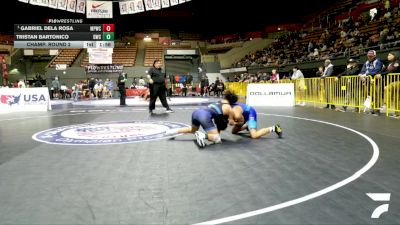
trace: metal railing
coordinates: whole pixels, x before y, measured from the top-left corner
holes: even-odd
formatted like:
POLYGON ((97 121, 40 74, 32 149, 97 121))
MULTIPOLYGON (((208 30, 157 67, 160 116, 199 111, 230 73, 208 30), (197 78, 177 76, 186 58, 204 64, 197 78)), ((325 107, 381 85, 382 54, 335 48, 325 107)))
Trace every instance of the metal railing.
MULTIPOLYGON (((342 76, 341 78, 333 77, 328 77, 323 79, 319 78, 307 78, 299 79, 294 81, 287 79, 276 82, 265 82, 265 85, 272 85, 278 83, 294 83, 295 87, 295 102, 300 103, 306 102, 315 104, 313 106, 327 105, 331 105, 349 107, 355 108, 358 112, 370 110, 380 110, 385 107, 387 117, 392 113, 400 113, 400 74, 389 74, 385 76, 378 75, 373 78, 372 76, 366 76, 362 77, 357 75, 349 76, 342 76)), ((242 82, 230 82, 226 84, 227 89, 231 90, 239 96, 246 97, 248 83, 242 82)))

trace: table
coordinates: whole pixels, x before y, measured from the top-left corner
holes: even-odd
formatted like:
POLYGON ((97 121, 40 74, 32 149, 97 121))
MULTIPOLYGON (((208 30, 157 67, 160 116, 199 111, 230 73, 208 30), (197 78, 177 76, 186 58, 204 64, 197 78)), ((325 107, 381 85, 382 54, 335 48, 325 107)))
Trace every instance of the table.
POLYGON ((148 88, 144 88, 146 89, 126 89, 126 96, 141 96, 145 95, 148 90, 148 88))

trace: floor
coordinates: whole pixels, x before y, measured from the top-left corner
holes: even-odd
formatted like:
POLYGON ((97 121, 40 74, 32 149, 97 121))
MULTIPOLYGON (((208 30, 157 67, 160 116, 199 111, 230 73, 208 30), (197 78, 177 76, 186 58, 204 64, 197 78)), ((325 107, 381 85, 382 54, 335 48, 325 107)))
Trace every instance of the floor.
POLYGON ((50 112, 0 114, 0 224, 194 224, 198 223, 215 224, 400 224, 400 121, 392 118, 306 107, 282 108, 269 108, 257 107, 259 128, 280 123, 284 132, 282 140, 274 134, 253 141, 246 133, 239 135, 230 134, 230 127, 222 135, 223 144, 210 144, 203 149, 197 147, 194 135, 166 136, 164 130, 191 125, 191 111, 215 100, 191 104, 171 104, 176 113, 167 114, 159 105, 154 116, 150 116, 146 107, 132 104, 126 108, 108 104, 74 104, 70 102, 58 102, 50 112), (366 193, 390 193, 390 201, 373 201, 366 193), (371 218, 373 211, 382 204, 389 204, 388 211, 376 218, 371 218))

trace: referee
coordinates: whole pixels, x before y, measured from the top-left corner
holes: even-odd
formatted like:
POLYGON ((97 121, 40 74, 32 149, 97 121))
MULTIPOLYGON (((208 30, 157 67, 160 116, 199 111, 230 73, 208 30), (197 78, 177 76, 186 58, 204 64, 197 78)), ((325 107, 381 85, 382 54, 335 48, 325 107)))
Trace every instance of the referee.
POLYGON ((149 109, 149 113, 152 114, 154 109, 155 109, 155 103, 157 99, 157 97, 159 97, 162 104, 166 109, 166 112, 169 113, 174 112, 170 108, 167 102, 166 97, 165 76, 162 72, 161 69, 162 64, 161 60, 157 59, 153 62, 153 67, 148 71, 149 77, 150 99, 149 109))
POLYGON ((125 73, 120 73, 119 77, 118 78, 118 87, 120 94, 120 106, 127 106, 125 101, 126 99, 126 94, 125 83, 127 78, 127 74, 125 73))

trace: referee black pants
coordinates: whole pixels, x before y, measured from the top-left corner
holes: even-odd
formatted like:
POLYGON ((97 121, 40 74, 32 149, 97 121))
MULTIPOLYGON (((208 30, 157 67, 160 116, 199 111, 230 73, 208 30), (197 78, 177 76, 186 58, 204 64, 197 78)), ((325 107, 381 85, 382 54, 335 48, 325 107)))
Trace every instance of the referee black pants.
POLYGON ((161 84, 155 83, 154 84, 150 84, 150 99, 149 110, 154 110, 155 108, 155 103, 157 99, 157 97, 159 97, 162 104, 166 109, 170 109, 166 99, 166 88, 164 83, 159 83, 161 84))
POLYGON ((120 105, 126 105, 126 90, 124 86, 119 86, 120 98, 120 105))

